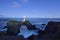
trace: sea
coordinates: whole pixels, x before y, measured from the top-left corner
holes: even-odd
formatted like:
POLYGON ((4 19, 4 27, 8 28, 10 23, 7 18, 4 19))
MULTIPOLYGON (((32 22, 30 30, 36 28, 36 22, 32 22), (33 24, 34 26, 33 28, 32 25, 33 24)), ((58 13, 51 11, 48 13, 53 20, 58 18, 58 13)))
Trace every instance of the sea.
MULTIPOLYGON (((45 30, 46 26, 50 20, 51 21, 60 22, 60 18, 26 18, 26 20, 29 20, 31 24, 36 26, 36 28, 38 28, 43 31, 45 30), (44 24, 46 25, 41 25, 44 24)), ((24 25, 23 24, 21 28, 20 26, 20 33, 17 34, 17 36, 21 35, 25 38, 27 38, 32 35, 38 35, 38 31, 37 33, 38 30, 28 30, 28 28, 24 25)), ((7 25, 8 20, 13 20, 22 21, 24 19, 22 18, 0 18, 0 31, 7 31, 7 28, 3 29, 5 25, 6 27, 7 25)))

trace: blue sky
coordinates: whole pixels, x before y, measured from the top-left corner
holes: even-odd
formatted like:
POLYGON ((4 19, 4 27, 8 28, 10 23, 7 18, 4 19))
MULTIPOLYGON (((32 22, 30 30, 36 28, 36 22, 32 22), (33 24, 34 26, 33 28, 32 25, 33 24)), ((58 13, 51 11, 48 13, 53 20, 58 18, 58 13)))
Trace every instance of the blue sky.
POLYGON ((20 17, 25 16, 29 18, 60 18, 60 0, 0 0, 0 18, 1 16, 3 17, 7 17, 18 18, 22 18, 20 17))

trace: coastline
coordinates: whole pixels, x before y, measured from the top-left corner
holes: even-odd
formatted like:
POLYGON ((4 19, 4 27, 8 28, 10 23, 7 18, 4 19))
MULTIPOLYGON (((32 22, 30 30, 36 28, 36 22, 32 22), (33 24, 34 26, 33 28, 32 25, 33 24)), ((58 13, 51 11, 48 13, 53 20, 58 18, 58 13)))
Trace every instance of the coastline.
POLYGON ((0 32, 0 39, 2 40, 6 40, 4 39, 9 40, 9 39, 12 40, 18 40, 16 39, 21 40, 38 40, 36 39, 41 40, 47 40, 45 39, 50 40, 59 40, 60 38, 60 33, 59 35, 60 31, 60 22, 51 21, 50 20, 46 26, 46 29, 43 31, 39 30, 38 33, 40 34, 36 35, 32 35, 29 37, 27 39, 20 35, 20 36, 21 37, 12 35, 10 36, 6 34, 8 33, 4 32, 0 32), (58 38, 57 39, 57 37, 58 37, 58 38))

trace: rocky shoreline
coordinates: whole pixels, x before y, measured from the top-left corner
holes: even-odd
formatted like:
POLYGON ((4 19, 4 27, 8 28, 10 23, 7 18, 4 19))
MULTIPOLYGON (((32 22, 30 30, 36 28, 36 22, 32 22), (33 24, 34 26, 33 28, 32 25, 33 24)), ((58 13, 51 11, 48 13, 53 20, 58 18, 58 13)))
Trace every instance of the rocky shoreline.
MULTIPOLYGON (((36 30, 37 29, 34 24, 33 26, 29 21, 22 22, 14 21, 9 21, 7 24, 7 28, 8 28, 7 32, 0 32, 0 40, 60 40, 60 22, 49 21, 47 25, 46 26, 45 30, 44 31, 38 30, 38 35, 33 35, 27 38, 24 38, 21 34, 20 36, 16 36, 19 32, 19 26, 23 25, 26 25, 29 30, 36 30), (17 28, 15 27, 16 26, 17 26, 17 28), (22 23, 23 23, 24 24, 22 24, 22 23), (14 25, 15 24, 15 26, 14 25), (21 25, 20 25, 20 24, 21 24, 21 25)), ((44 25, 46 24, 41 24, 44 25)))

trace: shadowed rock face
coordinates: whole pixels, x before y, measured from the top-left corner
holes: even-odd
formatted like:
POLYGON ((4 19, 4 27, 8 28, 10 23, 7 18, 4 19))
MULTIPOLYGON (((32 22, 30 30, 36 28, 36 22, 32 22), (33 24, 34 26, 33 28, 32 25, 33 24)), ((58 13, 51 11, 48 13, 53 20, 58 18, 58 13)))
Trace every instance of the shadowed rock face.
MULTIPOLYGON (((3 37, 0 37, 0 40, 9 40, 10 39, 10 40, 60 40, 60 22, 53 22, 53 21, 49 21, 45 29, 45 31, 42 31, 40 30, 38 31, 39 34, 38 35, 33 35, 27 38, 27 39, 26 39, 24 37, 20 35, 20 36, 17 37, 16 36, 3 36, 3 34, 1 33, 3 37)), ((14 21, 12 22, 12 21, 10 21, 7 24, 8 31, 7 32, 8 32, 8 34, 13 34, 13 35, 16 35, 19 32, 20 29, 19 29, 21 25, 27 25, 29 27, 30 24, 29 24, 29 22, 28 23, 25 23, 24 24, 22 22, 14 21), (11 25, 10 23, 12 23, 11 25), (16 27, 15 25, 17 25, 16 27), (29 24, 29 25, 26 24, 29 24), (16 24, 15 24, 16 23, 16 24), (17 28, 16 28, 17 27, 17 28)), ((4 32, 4 35, 6 35, 6 33, 4 32)))
POLYGON ((17 40, 17 37, 15 36, 2 36, 1 38, 0 36, 0 40, 17 40))
POLYGON ((55 32, 54 33, 59 31, 60 33, 60 22, 55 22, 52 21, 48 22, 48 23, 45 30, 47 32, 53 32, 51 33, 55 32))
POLYGON ((38 33, 37 37, 38 36, 40 38, 45 35, 45 31, 43 31, 39 30, 38 33))
POLYGON ((26 25, 28 29, 31 29, 32 25, 27 19, 24 23, 23 21, 23 25, 26 25))
POLYGON ((19 29, 22 24, 23 23, 15 20, 11 20, 7 22, 7 33, 10 35, 17 35, 18 34, 20 29, 19 29))
POLYGON ((40 24, 44 26, 47 24, 40 24))
POLYGON ((29 40, 25 38, 21 35, 17 37, 17 40, 29 40))
POLYGON ((11 20, 7 22, 7 34, 10 35, 16 35, 20 32, 20 28, 22 25, 26 25, 26 27, 30 30, 31 29, 32 30, 37 29, 34 24, 33 26, 27 19, 25 22, 22 22, 14 20, 11 20))
POLYGON ((38 36, 33 35, 27 38, 30 40, 39 40, 38 36))
POLYGON ((27 19, 24 23, 23 21, 23 25, 26 25, 29 30, 33 30, 36 29, 35 25, 32 25, 27 19))
POLYGON ((57 28, 55 23, 51 21, 49 23, 48 21, 47 27, 46 25, 45 31, 51 33, 56 32, 57 28))
POLYGON ((27 40, 29 39, 25 39, 22 35, 18 36, 6 36, 8 35, 0 37, 0 40, 27 40))
POLYGON ((56 40, 60 40, 59 37, 60 39, 60 22, 55 22, 52 21, 48 22, 48 23, 45 30, 45 34, 50 36, 52 38, 50 39, 56 40))
POLYGON ((31 40, 32 39, 33 40, 37 40, 35 39, 40 40, 60 40, 60 22, 57 22, 49 21, 45 29, 45 31, 43 31, 39 30, 38 32, 39 34, 35 36, 35 35, 30 36, 28 39, 31 40))

